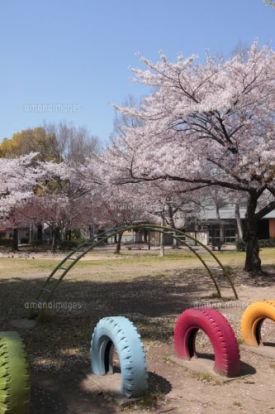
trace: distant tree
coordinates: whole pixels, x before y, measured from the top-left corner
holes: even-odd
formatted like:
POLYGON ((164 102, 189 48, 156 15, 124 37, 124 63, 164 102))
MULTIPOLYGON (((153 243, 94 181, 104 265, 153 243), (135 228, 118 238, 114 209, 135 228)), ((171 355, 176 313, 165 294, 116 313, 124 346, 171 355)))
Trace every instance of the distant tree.
POLYGON ((33 195, 33 191, 38 182, 44 177, 44 172, 36 162, 35 163, 36 154, 32 153, 25 156, 18 157, 17 159, 8 159, 0 158, 0 216, 3 221, 9 214, 10 210, 24 201, 33 195))
POLYGON ((264 2, 265 4, 275 8, 275 4, 274 0, 264 0, 264 2))
POLYGON ((24 130, 16 133, 9 139, 5 139, 0 145, 0 157, 10 158, 14 158, 18 156, 28 154, 31 152, 37 152, 39 160, 46 161, 51 161, 60 162, 65 161, 84 162, 86 157, 90 157, 99 151, 100 147, 98 138, 90 134, 85 128, 78 127, 64 123, 57 124, 46 124, 42 127, 24 130))
MULTIPOLYGON (((16 210, 21 207, 31 198, 37 190, 41 182, 45 180, 46 176, 49 176, 51 168, 51 164, 43 163, 43 167, 37 160, 37 154, 33 153, 28 154, 14 159, 0 158, 0 221, 2 225, 10 227, 14 229, 14 238, 13 247, 17 250, 17 228, 19 223, 15 218, 16 210)), ((56 166, 52 171, 56 176, 56 166)))
POLYGON ((41 225, 46 226, 51 232, 52 249, 55 250, 60 243, 65 240, 70 240, 73 231, 87 231, 93 222, 94 206, 94 201, 97 183, 92 184, 91 170, 89 170, 89 185, 84 185, 79 174, 80 166, 66 162, 59 163, 51 162, 41 162, 40 164, 44 172, 43 180, 41 180, 35 191, 26 203, 19 206, 14 212, 13 216, 18 223, 41 225))
POLYGON ((86 128, 73 126, 73 125, 61 122, 57 124, 45 124, 45 130, 49 136, 54 136, 57 143, 58 151, 60 160, 73 162, 78 163, 84 163, 87 157, 91 158, 100 151, 100 146, 99 139, 95 136, 90 133, 86 128))
POLYGON ((43 226, 49 229, 51 233, 51 246, 53 251, 55 251, 59 244, 65 240, 71 240, 73 231, 87 230, 91 223, 92 206, 91 199, 86 196, 77 197, 74 193, 69 195, 64 192, 58 192, 60 193, 38 196, 34 196, 20 208, 15 211, 15 215, 17 222, 25 225, 43 223, 43 226))
POLYGON ((45 161, 54 160, 58 161, 60 157, 59 152, 59 146, 55 135, 47 132, 44 127, 37 127, 39 128, 27 129, 16 133, 9 139, 5 139, 0 145, 0 157, 13 158, 33 152, 39 153, 38 156, 39 159, 45 161))

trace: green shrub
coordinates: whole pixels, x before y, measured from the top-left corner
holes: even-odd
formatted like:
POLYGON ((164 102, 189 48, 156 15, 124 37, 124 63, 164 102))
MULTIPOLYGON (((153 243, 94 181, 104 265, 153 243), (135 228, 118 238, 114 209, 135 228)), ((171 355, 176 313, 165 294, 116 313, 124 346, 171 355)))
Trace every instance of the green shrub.
POLYGON ((65 240, 58 243, 58 248, 61 250, 70 250, 75 248, 84 241, 82 240, 65 240))
POLYGON ((237 240, 236 243, 236 247, 238 251, 245 251, 246 249, 246 245, 244 241, 242 240, 237 240))
POLYGON ((12 240, 10 239, 4 238, 0 238, 0 246, 7 247, 11 247, 12 245, 12 240))
POLYGON ((259 240, 259 246, 260 248, 265 247, 275 247, 275 239, 266 239, 264 240, 259 240))
MULTIPOLYGON (((259 246, 260 248, 269 247, 275 247, 275 239, 261 239, 263 240, 258 240, 259 246)), ((246 245, 244 241, 240 240, 236 242, 236 247, 238 251, 245 251, 246 249, 246 245)))

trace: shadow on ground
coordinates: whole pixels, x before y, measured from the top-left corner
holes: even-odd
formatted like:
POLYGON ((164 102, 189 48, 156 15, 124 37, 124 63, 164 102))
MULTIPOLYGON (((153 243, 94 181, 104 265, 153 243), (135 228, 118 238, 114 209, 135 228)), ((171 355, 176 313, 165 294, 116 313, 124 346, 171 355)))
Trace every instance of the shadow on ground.
MULTIPOLYGON (((63 371, 50 370, 50 372, 38 372, 34 371, 32 374, 32 398, 31 413, 48 414, 85 414, 91 412, 95 414, 112 414, 117 412, 121 407, 130 406, 138 401, 124 398, 116 393, 98 389, 99 390, 88 389, 82 386, 90 372, 88 363, 80 363, 75 360, 73 364, 71 360, 69 362, 70 370, 70 374, 64 375, 63 371)), ((154 373, 149 372, 149 392, 137 402, 145 408, 149 408, 156 403, 158 398, 167 394, 171 391, 171 384, 164 378, 154 373)))
MULTIPOLYGON (((47 312, 40 323, 30 330, 16 327, 24 339, 30 360, 32 373, 32 413, 83 414, 91 411, 97 414, 111 414, 117 412, 116 402, 112 395, 105 393, 88 392, 80 388, 81 382, 90 371, 89 346, 93 329, 99 319, 109 315, 123 315, 135 322, 144 340, 160 341, 165 343, 171 340, 175 318, 186 307, 200 296, 206 296, 213 293, 211 282, 199 272, 193 271, 187 274, 177 274, 173 276, 150 276, 123 282, 115 282, 103 283, 91 281, 64 280, 55 294, 52 304, 52 309, 47 312)), ((13 279, 0 280, 0 330, 15 330, 11 323, 13 319, 27 318, 34 299, 42 285, 44 279, 23 279, 17 277, 13 279)), ((154 404, 154 399, 171 391, 171 385, 162 377, 154 373, 149 373, 150 395, 158 394, 158 397, 149 397, 146 404, 154 404)))
MULTIPOLYGON (((254 367, 247 363, 243 361, 240 361, 240 372, 239 376, 247 376, 254 375, 256 374, 256 370, 254 367)), ((197 358, 205 359, 213 361, 213 365, 214 367, 214 363, 215 357, 213 353, 199 352, 197 352, 196 355, 197 358)))
POLYGON ((88 392, 81 388, 81 382, 85 379, 88 368, 87 364, 82 364, 78 363, 72 364, 70 360, 70 374, 66 375, 60 370, 49 369, 49 372, 32 372, 32 386, 31 413, 48 414, 82 414, 91 412, 97 414, 116 413, 115 406, 112 396, 98 392, 88 392))
MULTIPOLYGON (((251 275, 246 272, 242 271, 240 271, 234 276, 233 277, 234 282, 237 286, 240 283, 250 286, 266 287, 273 286, 275 283, 275 266, 273 265, 266 265, 268 266, 263 266, 263 272, 264 273, 251 275)), ((222 283, 223 285, 223 280, 219 279, 222 283)))

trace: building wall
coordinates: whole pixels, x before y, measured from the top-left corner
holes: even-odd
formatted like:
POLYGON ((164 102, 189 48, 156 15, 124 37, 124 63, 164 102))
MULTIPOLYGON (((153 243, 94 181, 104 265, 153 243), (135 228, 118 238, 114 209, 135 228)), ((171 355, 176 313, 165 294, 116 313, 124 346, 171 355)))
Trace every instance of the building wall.
MULTIPOLYGON (((207 231, 200 231, 198 232, 187 232, 186 234, 191 236, 192 237, 196 239, 202 243, 206 245, 209 243, 209 232, 207 231)), ((192 240, 187 238, 186 241, 187 239, 188 244, 193 245, 197 244, 192 240)))
POLYGON ((30 233, 28 228, 20 228, 18 231, 18 243, 21 244, 28 244, 30 240, 29 239, 30 233))
MULTIPOLYGON (((161 242, 161 236, 160 238, 161 233, 157 231, 150 231, 150 242, 152 246, 159 246, 161 242)), ((171 235, 167 234, 164 233, 163 240, 164 245, 173 245, 173 238, 171 235)))
POLYGON ((270 218, 269 221, 269 237, 271 238, 275 238, 275 218, 270 218))

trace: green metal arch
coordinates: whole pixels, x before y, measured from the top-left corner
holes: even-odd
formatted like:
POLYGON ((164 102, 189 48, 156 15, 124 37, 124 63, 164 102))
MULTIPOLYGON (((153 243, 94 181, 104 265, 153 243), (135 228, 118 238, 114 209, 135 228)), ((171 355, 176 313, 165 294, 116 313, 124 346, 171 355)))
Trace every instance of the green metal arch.
POLYGON ((99 235, 99 236, 89 240, 79 246, 68 254, 53 270, 49 275, 36 298, 37 301, 46 303, 50 301, 54 292, 59 285, 70 270, 76 265, 79 260, 95 247, 105 241, 109 238, 129 230, 135 229, 156 231, 165 234, 171 235, 173 239, 177 240, 188 248, 201 262, 207 271, 217 291, 218 297, 222 298, 221 291, 217 281, 206 262, 197 251, 184 240, 182 240, 183 237, 190 240, 195 241, 206 251, 212 256, 221 270, 224 276, 228 281, 233 292, 235 299, 239 299, 234 285, 228 273, 220 261, 210 249, 202 243, 191 236, 179 230, 164 226, 140 224, 141 225, 131 225, 116 227, 99 235))

